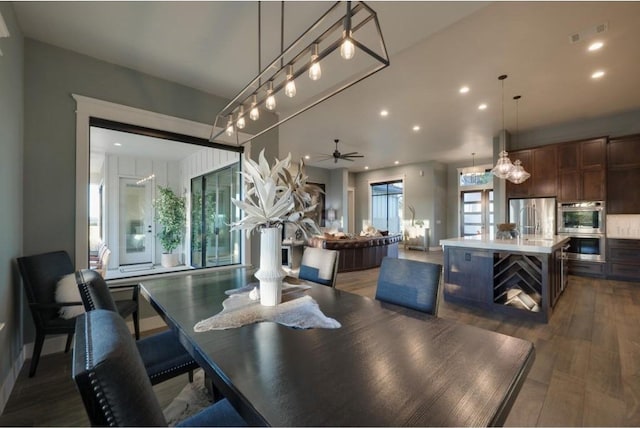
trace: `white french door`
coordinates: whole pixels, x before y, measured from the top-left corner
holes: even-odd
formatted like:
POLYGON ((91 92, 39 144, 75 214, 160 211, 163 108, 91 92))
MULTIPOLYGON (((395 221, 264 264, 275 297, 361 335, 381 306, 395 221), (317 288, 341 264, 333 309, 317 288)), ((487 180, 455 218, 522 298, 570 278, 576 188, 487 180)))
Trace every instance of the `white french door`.
POLYGON ((152 181, 145 181, 140 184, 138 179, 120 177, 119 182, 119 255, 120 265, 142 264, 152 263, 154 240, 153 230, 152 181))

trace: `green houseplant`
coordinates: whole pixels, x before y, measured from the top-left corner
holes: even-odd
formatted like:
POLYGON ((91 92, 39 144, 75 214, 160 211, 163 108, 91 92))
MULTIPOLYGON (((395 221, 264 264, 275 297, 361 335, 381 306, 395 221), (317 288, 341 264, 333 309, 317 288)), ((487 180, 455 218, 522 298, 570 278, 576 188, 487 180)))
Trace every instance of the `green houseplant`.
POLYGON ((166 187, 158 186, 158 194, 154 203, 155 213, 155 221, 161 225, 163 229, 157 235, 164 250, 162 257, 162 266, 167 267, 177 266, 179 262, 178 254, 173 254, 173 252, 180 244, 185 234, 186 216, 186 208, 185 199, 175 194, 170 188, 166 187))

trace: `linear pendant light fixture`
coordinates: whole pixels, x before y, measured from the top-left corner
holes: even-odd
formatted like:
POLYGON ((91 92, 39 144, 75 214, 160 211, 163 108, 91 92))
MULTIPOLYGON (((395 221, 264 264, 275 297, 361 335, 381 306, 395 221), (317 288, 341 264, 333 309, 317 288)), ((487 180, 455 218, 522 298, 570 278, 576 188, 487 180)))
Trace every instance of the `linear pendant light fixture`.
MULTIPOLYGON (((263 69, 258 57, 258 74, 216 116, 210 141, 230 142, 230 136, 237 145, 242 145, 337 94, 388 66, 390 62, 376 12, 365 3, 348 1, 335 3, 287 48, 283 50, 284 26, 284 1, 281 10, 281 54, 263 69), (252 120, 245 120, 245 115, 252 120)), ((261 17, 258 11, 258 56, 261 57, 261 17)))

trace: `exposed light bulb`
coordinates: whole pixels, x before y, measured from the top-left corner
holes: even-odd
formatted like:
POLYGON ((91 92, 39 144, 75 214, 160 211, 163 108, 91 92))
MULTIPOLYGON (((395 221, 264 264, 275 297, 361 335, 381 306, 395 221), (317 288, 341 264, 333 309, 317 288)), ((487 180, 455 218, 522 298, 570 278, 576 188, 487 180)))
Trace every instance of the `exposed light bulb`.
POLYGON ((351 36, 351 32, 348 37, 345 37, 340 49, 340 55, 341 55, 343 59, 348 60, 352 59, 354 57, 355 53, 355 46, 351 40, 350 38, 351 36))
POLYGON ((293 78, 293 66, 289 64, 288 68, 287 77, 287 83, 285 87, 285 94, 286 96, 291 98, 295 96, 297 91, 296 90, 295 82, 293 78))
POLYGON ((322 73, 320 65, 318 59, 318 43, 313 43, 313 49, 311 57, 311 62, 312 64, 309 70, 309 78, 315 81, 320 79, 322 73))
POLYGON ((226 130, 226 134, 227 136, 231 136, 234 134, 234 130, 233 121, 231 116, 230 114, 228 121, 226 130))
POLYGON ((238 118, 236 124, 239 130, 244 128, 246 124, 244 116, 244 109, 242 105, 240 108, 240 113, 239 111, 238 118))
POLYGON ((267 110, 273 111, 276 107, 276 102, 275 97, 273 94, 273 81, 269 81, 269 87, 267 91, 268 96, 265 102, 265 106, 267 110))
POLYGON ((254 93, 252 101, 252 108, 250 112, 249 116, 251 120, 255 121, 259 119, 259 110, 257 106, 257 97, 254 93))

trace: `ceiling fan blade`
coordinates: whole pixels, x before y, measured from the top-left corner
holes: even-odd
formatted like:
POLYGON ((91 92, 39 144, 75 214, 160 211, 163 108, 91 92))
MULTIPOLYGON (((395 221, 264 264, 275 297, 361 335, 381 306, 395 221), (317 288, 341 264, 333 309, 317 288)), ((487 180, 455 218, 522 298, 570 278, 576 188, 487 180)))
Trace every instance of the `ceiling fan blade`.
POLYGON ((350 153, 345 153, 341 155, 343 156, 349 156, 358 154, 358 152, 348 152, 350 153))
POLYGON ((343 157, 356 158, 364 158, 364 155, 361 155, 357 154, 351 155, 345 154, 347 155, 343 155, 343 157))
POLYGON ((324 161, 333 159, 335 158, 331 155, 323 155, 325 156, 318 157, 312 160, 319 161, 324 161))
POLYGON ((353 160, 349 158, 341 157, 340 159, 351 162, 353 162, 353 160))

